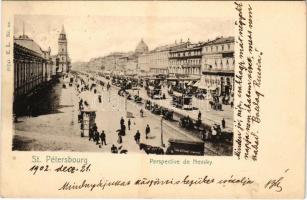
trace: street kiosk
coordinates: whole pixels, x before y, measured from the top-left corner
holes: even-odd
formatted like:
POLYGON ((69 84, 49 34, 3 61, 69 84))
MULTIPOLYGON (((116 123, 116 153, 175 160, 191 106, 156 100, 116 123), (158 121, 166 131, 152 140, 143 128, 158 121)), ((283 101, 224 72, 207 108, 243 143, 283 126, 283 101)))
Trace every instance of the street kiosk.
POLYGON ((89 136, 89 132, 94 125, 95 124, 96 112, 97 111, 91 110, 84 110, 82 111, 81 112, 82 119, 81 124, 81 137, 87 137, 89 136))

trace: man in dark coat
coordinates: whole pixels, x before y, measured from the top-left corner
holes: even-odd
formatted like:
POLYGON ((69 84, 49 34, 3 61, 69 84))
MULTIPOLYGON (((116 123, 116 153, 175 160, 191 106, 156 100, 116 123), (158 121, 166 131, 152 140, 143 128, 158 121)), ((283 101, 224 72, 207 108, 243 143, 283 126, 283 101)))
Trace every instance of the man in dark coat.
POLYGON ((143 113, 143 109, 141 109, 140 112, 140 116, 143 117, 144 116, 143 113))
MULTIPOLYGON (((93 133, 93 129, 91 127, 89 130, 89 140, 90 142, 92 138, 94 141, 93 133)), ((82 126, 83 126, 83 124, 81 124, 82 126)), ((83 128, 83 127, 82 127, 82 128, 83 128)))
POLYGON ((125 124, 123 124, 121 132, 123 137, 124 136, 126 135, 126 128, 125 124))
POLYGON ((222 128, 224 129, 226 126, 225 122, 226 124, 224 117, 222 120, 222 128))
POLYGON ((100 135, 101 142, 102 146, 103 144, 106 145, 107 145, 106 142, 106 136, 104 132, 104 131, 103 129, 100 135))
POLYGON ((99 144, 99 132, 97 130, 95 133, 95 138, 96 144, 99 144))
POLYGON ((100 103, 102 102, 101 95, 98 95, 99 104, 100 103))
POLYGON ((123 126, 125 122, 123 118, 124 117, 121 117, 120 122, 121 128, 123 126))
POLYGON ((140 133, 138 129, 134 137, 134 138, 137 144, 139 144, 140 140, 140 133))
POLYGON ((146 138, 147 139, 148 139, 148 135, 150 132, 150 128, 148 124, 147 125, 145 130, 146 138))
POLYGON ((118 134, 118 139, 117 141, 120 145, 122 142, 122 136, 120 131, 118 134))
POLYGON ((97 132, 97 126, 95 122, 93 126, 93 131, 94 133, 97 132))

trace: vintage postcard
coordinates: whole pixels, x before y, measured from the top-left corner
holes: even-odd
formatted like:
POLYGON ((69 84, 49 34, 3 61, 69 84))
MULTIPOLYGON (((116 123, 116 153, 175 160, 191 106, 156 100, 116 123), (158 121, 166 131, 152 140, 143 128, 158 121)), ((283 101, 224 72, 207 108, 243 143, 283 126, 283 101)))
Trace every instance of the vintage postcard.
POLYGON ((304 1, 288 2, 264 2, 156 1, 4 1, 2 9, 2 34, 0 167, 0 195, 4 197, 149 198, 304 198, 305 181, 306 41, 306 5, 304 1))

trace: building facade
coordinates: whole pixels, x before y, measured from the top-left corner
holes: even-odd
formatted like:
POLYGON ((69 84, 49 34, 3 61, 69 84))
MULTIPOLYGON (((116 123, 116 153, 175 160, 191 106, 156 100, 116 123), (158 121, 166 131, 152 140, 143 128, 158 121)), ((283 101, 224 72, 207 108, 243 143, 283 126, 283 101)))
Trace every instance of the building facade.
POLYGON ((201 71, 202 49, 202 43, 192 44, 188 41, 185 46, 182 46, 179 48, 172 49, 170 52, 169 59, 169 73, 175 75, 179 74, 180 75, 195 76, 199 76, 201 75, 201 71))
POLYGON ((180 48, 183 48, 187 46, 187 43, 182 42, 178 44, 176 42, 173 44, 160 46, 149 52, 142 55, 140 55, 138 60, 139 68, 143 71, 149 72, 150 74, 157 75, 161 74, 166 75, 169 73, 170 59, 170 51, 173 50, 180 48))
POLYGON ((31 96, 48 81, 48 78, 50 70, 48 67, 47 61, 44 53, 38 44, 27 36, 23 34, 23 35, 17 38, 14 38, 14 54, 13 58, 14 66, 14 95, 13 112, 15 113, 25 106, 21 102, 31 96))
POLYGON ((49 47, 47 51, 43 51, 44 55, 44 58, 46 62, 46 71, 44 73, 47 81, 51 81, 56 74, 56 68, 52 60, 51 53, 51 48, 49 47))
POLYGON ((157 47, 157 48, 144 54, 139 56, 138 60, 139 66, 142 71, 144 71, 148 72, 152 74, 167 74, 168 72, 169 58, 168 60, 169 54, 169 47, 157 47))
POLYGON ((202 49, 202 53, 203 57, 202 62, 202 80, 204 81, 207 90, 216 95, 223 96, 228 96, 234 93, 234 69, 235 65, 234 50, 234 37, 225 37, 227 38, 220 37, 205 44, 202 49))

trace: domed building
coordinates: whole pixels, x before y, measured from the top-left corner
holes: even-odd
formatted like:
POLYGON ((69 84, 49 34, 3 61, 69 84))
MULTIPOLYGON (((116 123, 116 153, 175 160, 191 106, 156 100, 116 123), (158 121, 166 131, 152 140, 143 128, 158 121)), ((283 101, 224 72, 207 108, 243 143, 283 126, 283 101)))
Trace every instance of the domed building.
POLYGON ((138 55, 145 53, 146 53, 150 50, 149 49, 147 45, 143 40, 143 38, 138 44, 135 50, 135 53, 138 55))

